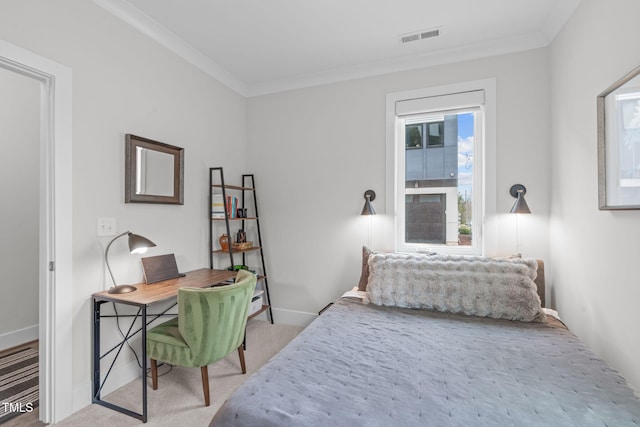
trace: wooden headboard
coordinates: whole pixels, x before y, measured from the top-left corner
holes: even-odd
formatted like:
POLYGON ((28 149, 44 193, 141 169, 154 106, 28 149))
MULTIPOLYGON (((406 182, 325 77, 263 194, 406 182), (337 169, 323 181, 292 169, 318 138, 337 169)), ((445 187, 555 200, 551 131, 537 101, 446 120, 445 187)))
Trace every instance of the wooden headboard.
POLYGON ((537 286, 537 292, 540 298, 542 307, 545 307, 545 281, 544 264, 543 260, 538 259, 537 262, 538 266, 537 271, 537 276, 534 281, 537 286))

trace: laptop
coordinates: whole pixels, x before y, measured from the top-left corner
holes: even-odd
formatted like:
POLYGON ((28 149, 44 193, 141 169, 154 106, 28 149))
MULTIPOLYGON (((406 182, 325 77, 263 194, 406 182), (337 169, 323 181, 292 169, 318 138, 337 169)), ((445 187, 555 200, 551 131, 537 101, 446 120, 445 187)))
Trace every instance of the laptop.
POLYGON ((185 275, 178 272, 176 260, 174 254, 166 254, 157 256, 141 258, 143 269, 143 273, 145 281, 148 284, 185 276, 185 275))

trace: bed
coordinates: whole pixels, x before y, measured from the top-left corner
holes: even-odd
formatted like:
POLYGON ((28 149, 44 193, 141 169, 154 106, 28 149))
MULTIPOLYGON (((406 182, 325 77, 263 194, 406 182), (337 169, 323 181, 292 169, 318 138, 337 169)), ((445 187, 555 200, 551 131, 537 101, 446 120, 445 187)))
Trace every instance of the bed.
POLYGON ((448 426, 504 425, 525 426, 640 426, 640 402, 621 376, 581 343, 564 325, 541 309, 534 280, 537 274, 534 260, 507 263, 481 260, 460 267, 460 260, 448 258, 444 261, 386 257, 375 254, 367 257, 371 275, 363 298, 342 297, 313 322, 284 349, 250 378, 224 403, 211 422, 211 426, 309 426, 332 425, 356 426, 425 425, 448 426), (509 308, 487 308, 486 299, 496 300, 504 297, 483 286, 510 275, 514 270, 519 273, 507 281, 522 283, 506 291, 509 306, 518 292, 539 302, 533 313, 523 315, 516 309, 517 315, 527 319, 514 320, 509 308), (445 307, 450 299, 456 302, 453 309, 445 307), (444 283, 457 283, 456 291, 444 283), (474 303, 464 302, 468 294, 474 303))

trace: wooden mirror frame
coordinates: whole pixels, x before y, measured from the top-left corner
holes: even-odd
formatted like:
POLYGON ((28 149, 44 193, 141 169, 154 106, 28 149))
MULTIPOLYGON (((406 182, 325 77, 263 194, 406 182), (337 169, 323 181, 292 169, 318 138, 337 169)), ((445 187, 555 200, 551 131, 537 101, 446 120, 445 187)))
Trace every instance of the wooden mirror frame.
MULTIPOLYGON (((623 201, 617 193, 607 194, 608 182, 609 174, 613 172, 620 176, 620 166, 616 158, 621 156, 616 154, 609 159, 608 154, 612 150, 619 151, 620 137, 611 139, 611 135, 616 135, 616 129, 620 126, 619 119, 621 112, 608 97, 613 96, 628 83, 640 76, 640 68, 639 66, 614 83, 604 91, 597 96, 597 135, 598 157, 598 188, 599 210, 608 210, 640 209, 640 191, 635 191, 632 195, 627 194, 623 201), (614 116, 614 120, 607 120, 610 116, 614 116)), ((640 93, 640 85, 634 87, 624 88, 630 92, 640 93)), ((634 184, 626 184, 626 187, 640 187, 637 177, 634 184)), ((624 186, 616 183, 614 187, 619 194, 624 186)), ((640 102, 640 97, 636 97, 636 102, 640 102)))
POLYGON ((126 133, 125 146, 125 203, 177 204, 184 205, 184 149, 180 147, 175 146, 126 133), (161 195, 137 194, 136 189, 137 164, 136 159, 136 153, 138 147, 160 152, 173 156, 173 195, 169 196, 161 195))

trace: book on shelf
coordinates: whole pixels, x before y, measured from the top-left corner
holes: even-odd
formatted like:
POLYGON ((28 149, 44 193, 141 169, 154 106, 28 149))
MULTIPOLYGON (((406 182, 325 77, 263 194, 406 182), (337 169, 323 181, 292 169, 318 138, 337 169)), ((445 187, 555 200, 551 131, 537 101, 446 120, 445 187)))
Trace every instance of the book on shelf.
POLYGON ((224 200, 222 194, 212 194, 212 218, 225 218, 225 209, 224 200))
POLYGON ((212 218, 225 218, 225 210, 226 210, 228 218, 237 218, 238 198, 234 196, 226 196, 226 201, 222 194, 212 194, 212 218))
POLYGON ((238 198, 234 196, 227 196, 227 201, 226 201, 228 217, 231 218, 236 218, 237 214, 238 202, 238 198))

